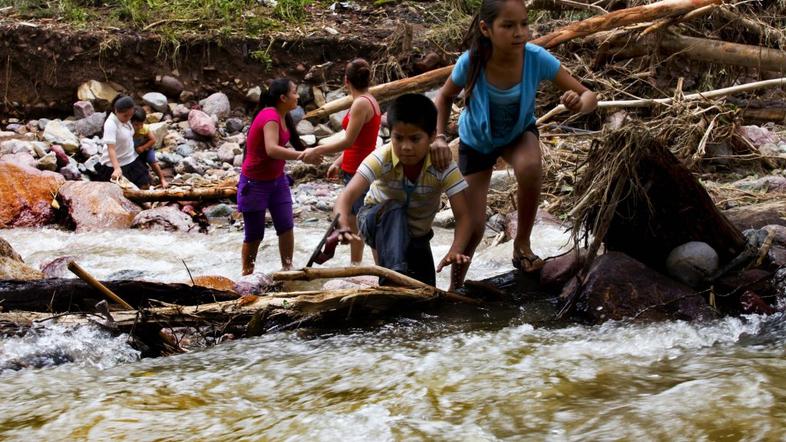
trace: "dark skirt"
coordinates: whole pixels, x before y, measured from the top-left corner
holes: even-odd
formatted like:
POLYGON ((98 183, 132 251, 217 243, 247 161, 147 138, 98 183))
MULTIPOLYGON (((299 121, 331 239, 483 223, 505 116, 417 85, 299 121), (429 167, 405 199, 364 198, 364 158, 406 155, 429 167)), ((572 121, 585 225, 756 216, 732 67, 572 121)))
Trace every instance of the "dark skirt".
MULTIPOLYGON (((140 188, 148 186, 150 182, 149 170, 147 164, 142 156, 138 156, 133 162, 121 167, 123 176, 140 188)), ((110 181, 113 170, 112 166, 106 166, 102 164, 99 164, 95 166, 96 173, 94 177, 97 181, 110 181)))

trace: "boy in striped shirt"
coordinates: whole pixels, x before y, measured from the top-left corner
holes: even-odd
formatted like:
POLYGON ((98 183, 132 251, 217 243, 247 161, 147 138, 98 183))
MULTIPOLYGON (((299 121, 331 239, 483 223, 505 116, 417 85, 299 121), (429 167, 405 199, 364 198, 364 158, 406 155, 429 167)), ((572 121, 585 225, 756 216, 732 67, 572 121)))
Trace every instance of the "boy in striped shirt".
MULTIPOLYGON (((434 286, 436 277, 429 241, 433 237, 432 224, 435 216, 440 207, 442 192, 447 195, 456 220, 453 245, 437 267, 436 272, 448 265, 454 265, 454 270, 469 263, 465 250, 471 234, 465 190, 467 186, 454 161, 443 171, 437 170, 431 163, 429 154, 430 146, 435 138, 437 111, 431 100, 420 94, 405 94, 395 100, 388 112, 388 123, 391 130, 391 143, 369 154, 359 167, 356 173, 336 202, 334 212, 338 217, 339 240, 344 244, 354 237, 347 223, 353 202, 368 189, 364 204, 357 216, 359 231, 372 250, 377 264, 434 286)), ((461 287, 462 282, 453 279, 463 272, 455 271, 451 274, 450 290, 461 287)))

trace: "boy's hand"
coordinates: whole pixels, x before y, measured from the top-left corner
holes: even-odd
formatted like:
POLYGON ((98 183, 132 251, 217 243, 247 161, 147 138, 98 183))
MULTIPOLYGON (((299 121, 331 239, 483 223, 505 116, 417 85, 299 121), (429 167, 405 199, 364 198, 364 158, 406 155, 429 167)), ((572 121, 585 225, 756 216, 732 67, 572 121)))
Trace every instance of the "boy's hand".
POLYGON ((465 264, 470 262, 470 257, 462 253, 457 252, 450 250, 440 262, 435 271, 440 272, 445 267, 449 265, 456 264, 465 264))
POLYGON ((338 237, 340 244, 348 244, 352 241, 357 241, 361 240, 360 236, 352 233, 351 229, 347 227, 348 228, 339 228, 338 233, 339 231, 338 237))
POLYGON ((452 156, 446 139, 444 135, 438 135, 435 139, 431 146, 430 152, 432 165, 433 164, 436 169, 441 171, 446 169, 452 160, 452 156))
POLYGON ((340 170, 340 166, 339 166, 334 163, 328 168, 326 175, 327 180, 337 180, 339 176, 340 170))
POLYGON ((568 90, 561 96, 560 101, 566 108, 572 112, 576 113, 580 112, 582 108, 581 96, 574 91, 568 90))

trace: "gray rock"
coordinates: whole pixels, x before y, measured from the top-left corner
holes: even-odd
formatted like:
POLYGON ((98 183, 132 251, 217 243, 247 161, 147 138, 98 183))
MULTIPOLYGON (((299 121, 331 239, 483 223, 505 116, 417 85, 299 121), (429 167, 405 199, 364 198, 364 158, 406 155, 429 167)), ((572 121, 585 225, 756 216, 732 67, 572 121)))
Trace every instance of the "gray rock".
POLYGON ((173 206, 164 206, 151 209, 145 210, 136 215, 131 225, 132 228, 136 228, 149 230, 189 232, 195 225, 191 217, 173 206))
POLYGON ((229 118, 226 122, 226 128, 228 133, 232 134, 237 133, 243 130, 245 124, 242 119, 238 118, 229 118))
POLYGON ((329 91, 326 95, 325 97, 327 102, 335 101, 336 100, 344 97, 347 96, 346 92, 342 89, 336 89, 338 90, 329 91))
POLYGON ((24 152, 17 153, 0 155, 0 162, 6 162, 13 163, 34 168, 36 167, 36 159, 30 153, 24 152))
POLYGON ((199 102, 202 107, 202 111, 211 116, 215 116, 216 118, 223 119, 229 116, 231 109, 229 100, 227 96, 221 92, 217 92, 204 99, 199 102))
POLYGON ((177 155, 179 155, 182 157, 186 157, 190 156, 193 152, 193 148, 188 144, 181 144, 179 145, 178 145, 175 151, 177 155))
POLYGON ((231 216, 236 210, 231 206, 227 204, 221 203, 222 204, 217 204, 204 208, 203 212, 208 219, 223 218, 231 216))
POLYGON ((310 86, 306 83, 300 83, 297 88, 297 90, 299 97, 299 102, 303 104, 307 104, 313 100, 313 95, 310 86))
POLYGON ((223 143, 219 148, 217 152, 218 159, 223 162, 232 164, 236 155, 242 154, 242 150, 238 144, 234 143, 223 143))
POLYGON ((44 118, 42 118, 38 120, 38 126, 39 130, 45 130, 46 127, 51 120, 44 118))
POLYGON ((179 155, 178 153, 166 152, 157 152, 157 158, 158 160, 171 166, 175 166, 183 160, 183 156, 179 155))
POLYGON ((59 173, 63 175, 67 180, 72 181, 77 181, 82 179, 82 174, 78 167, 78 163, 72 162, 68 165, 60 168, 59 173))
POLYGON ((300 106, 297 106, 296 108, 289 112, 289 113, 292 118, 295 125, 299 124, 304 118, 306 113, 305 114, 305 110, 300 106))
POLYGON ((49 143, 61 145, 67 153, 72 154, 78 151, 80 143, 77 137, 59 120, 54 120, 48 122, 44 130, 44 137, 49 143))
POLYGON ((748 178, 734 182, 733 186, 739 189, 760 192, 782 192, 786 191, 786 177, 780 176, 766 176, 756 179, 748 178))
POLYGON ((331 129, 335 131, 339 131, 343 129, 342 124, 344 118, 350 110, 346 109, 330 115, 329 120, 331 129))
POLYGON ((47 143, 43 142, 31 142, 31 144, 35 152, 37 157, 42 157, 51 151, 50 147, 47 143))
POLYGON ((719 263, 719 259, 715 250, 706 243, 697 241, 692 241, 679 246, 672 250, 666 261, 666 267, 669 274, 676 279, 692 287, 695 287, 702 283, 705 278, 717 271, 719 263))
POLYGON ((94 107, 90 101, 76 101, 73 105, 74 116, 78 119, 86 118, 94 113, 94 107))
POLYGON ((168 123, 163 122, 147 125, 151 134, 155 137, 156 141, 154 148, 159 149, 163 144, 164 140, 168 134, 168 123))
POLYGON ((40 170, 57 171, 57 158, 54 152, 49 152, 51 153, 45 155, 38 160, 35 166, 40 170))
POLYGON ((247 91, 246 98, 246 100, 252 103, 258 103, 260 100, 261 95, 262 91, 260 86, 255 86, 247 91))
POLYGON ((190 109, 186 106, 182 104, 177 104, 174 108, 172 112, 173 117, 180 120, 184 120, 187 119, 191 109, 190 109))
POLYGON ((257 272, 243 276, 237 280, 234 289, 239 295, 258 295, 266 292, 268 288, 272 286, 275 282, 268 275, 261 272, 257 272))
POLYGON ((239 145, 244 145, 246 141, 246 135, 242 133, 238 133, 231 136, 224 138, 224 141, 227 142, 237 143, 239 145))
POLYGON ((241 153, 240 155, 236 155, 233 161, 233 166, 236 167, 242 167, 243 160, 243 156, 241 153))
POLYGON ((7 124, 6 129, 8 131, 10 131, 21 134, 26 132, 27 130, 26 126, 17 123, 7 124))
POLYGON ((8 140, 0 142, 0 155, 14 154, 19 153, 27 153, 33 156, 37 156, 36 150, 33 143, 29 141, 10 139, 12 140, 8 140))
POLYGON ((88 158, 99 153, 101 150, 99 143, 91 139, 86 138, 81 140, 80 151, 83 157, 88 158))
POLYGON ((149 106, 153 109, 158 112, 166 112, 168 109, 168 102, 167 98, 164 94, 157 92, 150 92, 143 95, 142 100, 149 106))
POLYGON ((183 83, 178 79, 172 76, 168 75, 161 76, 156 76, 156 84, 161 91, 169 97, 178 98, 183 91, 184 87, 183 83))
POLYGON ((303 119, 297 124, 296 129, 301 136, 306 135, 314 135, 315 128, 312 123, 307 120, 303 119))
POLYGON ((316 136, 312 135, 301 135, 300 138, 304 145, 307 146, 313 146, 317 141, 316 136))
POLYGON ((501 191, 508 191, 512 187, 516 185, 516 179, 513 170, 497 170, 492 172, 489 188, 494 190, 501 191))
POLYGON ((85 137, 91 137, 100 134, 103 130, 103 126, 106 119, 106 113, 102 112, 103 113, 95 113, 85 118, 78 120, 75 124, 75 130, 78 135, 85 137))
POLYGON ((175 167, 175 171, 179 174, 190 173, 203 174, 205 171, 205 167, 198 162, 196 158, 192 157, 186 157, 181 160, 175 167))
POLYGON ((434 219, 433 225, 444 228, 450 228, 454 226, 456 221, 453 213, 452 209, 447 209, 437 212, 434 219))
POLYGON ((313 134, 319 139, 325 138, 331 136, 335 133, 334 131, 324 124, 318 124, 315 128, 313 134))

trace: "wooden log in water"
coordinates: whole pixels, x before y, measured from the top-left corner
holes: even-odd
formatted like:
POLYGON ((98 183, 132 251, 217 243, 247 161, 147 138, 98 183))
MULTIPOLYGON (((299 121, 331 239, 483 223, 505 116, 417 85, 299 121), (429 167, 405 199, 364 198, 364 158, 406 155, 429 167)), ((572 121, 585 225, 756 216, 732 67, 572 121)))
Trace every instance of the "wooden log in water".
MULTIPOLYGON (((0 281, 0 305, 3 311, 20 310, 57 313, 71 311, 93 311, 95 304, 105 298, 101 294, 79 279, 58 279, 31 281, 0 281)), ((167 283, 129 280, 127 281, 103 281, 104 285, 126 301, 134 308, 147 308, 152 300, 173 304, 190 305, 237 299, 237 293, 178 283, 167 283)))
POLYGON ((172 201, 204 201, 226 199, 234 199, 238 190, 234 187, 219 187, 217 188, 165 189, 135 190, 129 189, 124 189, 124 196, 130 200, 137 202, 172 201))
MULTIPOLYGON (((685 14, 693 10, 712 4, 720 4, 722 0, 665 0, 647 5, 624 9, 572 23, 544 36, 535 39, 530 42, 549 49, 570 40, 587 36, 599 32, 646 21, 685 14)), ((451 65, 411 77, 384 84, 371 87, 369 92, 376 97, 378 101, 387 101, 405 93, 422 91, 431 86, 444 82, 453 70, 451 65)), ((337 100, 332 101, 319 108, 307 113, 305 119, 322 118, 350 107, 352 102, 352 97, 344 97, 337 100)))

